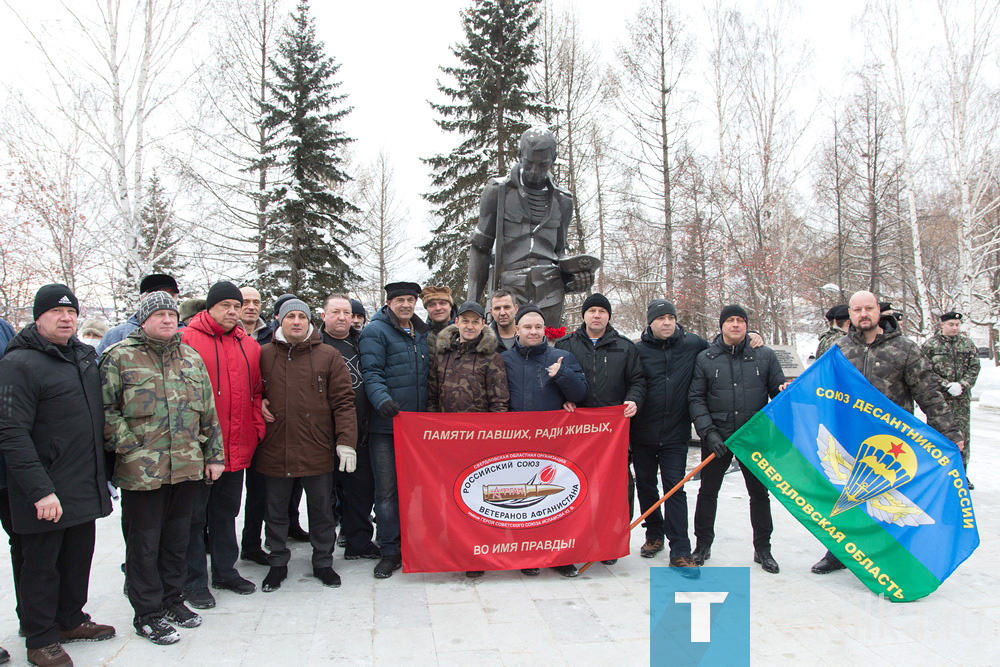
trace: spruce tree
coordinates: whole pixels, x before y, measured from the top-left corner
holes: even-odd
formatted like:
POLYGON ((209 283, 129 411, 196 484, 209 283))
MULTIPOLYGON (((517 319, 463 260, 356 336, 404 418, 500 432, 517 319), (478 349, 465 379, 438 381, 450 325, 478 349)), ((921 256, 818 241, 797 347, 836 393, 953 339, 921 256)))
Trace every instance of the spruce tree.
POLYGON ((422 196, 432 205, 439 222, 427 243, 420 247, 423 259, 433 271, 431 282, 448 285, 457 294, 465 294, 469 251, 468 236, 478 220, 479 197, 490 176, 506 176, 516 157, 519 136, 548 108, 537 101, 539 94, 529 88, 530 68, 539 60, 533 34, 538 25, 537 11, 540 0, 476 0, 463 14, 465 42, 450 48, 460 64, 439 69, 454 80, 453 86, 438 81, 438 88, 451 102, 431 105, 440 116, 435 122, 443 131, 458 133, 462 140, 450 153, 423 159, 432 169, 433 191, 422 196))
POLYGON ((154 169, 149 182, 147 196, 139 215, 139 256, 149 268, 149 273, 164 273, 177 277, 188 265, 178 260, 177 243, 173 214, 161 183, 154 169))
POLYGON ((268 264, 261 290, 275 296, 285 292, 294 293, 308 303, 317 304, 332 291, 341 291, 354 274, 347 261, 356 256, 349 244, 349 236, 355 229, 346 216, 356 208, 339 191, 350 178, 342 169, 344 147, 352 141, 339 127, 340 122, 352 109, 344 105, 345 95, 335 93, 342 83, 334 80, 340 66, 324 54, 324 44, 317 40, 308 0, 300 0, 279 43, 277 57, 270 60, 274 78, 268 86, 270 96, 262 104, 264 128, 276 130, 277 139, 269 149, 273 156, 278 178, 272 193, 273 203, 270 208, 268 264))

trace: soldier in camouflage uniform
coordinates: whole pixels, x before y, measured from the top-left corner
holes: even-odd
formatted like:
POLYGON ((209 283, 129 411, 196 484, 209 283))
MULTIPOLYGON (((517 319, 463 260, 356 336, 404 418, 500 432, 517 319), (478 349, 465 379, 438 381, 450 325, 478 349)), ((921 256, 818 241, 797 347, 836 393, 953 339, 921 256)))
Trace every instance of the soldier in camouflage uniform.
MULTIPOLYGON (((941 315, 940 331, 924 343, 922 349, 940 386, 945 393, 945 399, 965 443, 962 453, 962 459, 967 471, 970 457, 970 424, 971 392, 980 371, 980 362, 976 346, 969 338, 960 333, 963 314, 952 311, 941 315)), ((970 490, 973 485, 969 483, 970 490)))
POLYGON ((815 357, 817 359, 828 350, 836 344, 841 338, 847 334, 849 323, 849 311, 847 305, 839 305, 831 308, 827 311, 826 315, 829 325, 829 329, 820 335, 815 357))
MULTIPOLYGON (((505 366, 498 350, 498 340, 491 328, 485 326, 485 311, 479 303, 470 301, 462 304, 458 311, 456 323, 442 330, 435 340, 436 349, 428 378, 428 412, 509 412, 509 392, 505 366)), ((467 578, 477 578, 483 575, 484 571, 467 571, 467 578)))
POLYGON ((201 618, 185 606, 181 596, 187 572, 186 557, 192 511, 199 482, 217 479, 224 469, 224 450, 209 377, 199 353, 183 343, 177 330, 178 308, 172 297, 162 292, 153 292, 141 300, 137 314, 141 326, 120 343, 108 349, 101 361, 102 389, 105 414, 105 448, 115 454, 113 483, 122 490, 123 521, 126 543, 126 591, 135 612, 134 625, 138 634, 158 644, 174 644, 180 637, 168 621, 184 627, 200 626, 201 618))
MULTIPOLYGON (((880 314, 879 304, 871 292, 859 291, 850 298, 850 332, 837 343, 844 355, 876 389, 903 409, 912 413, 915 400, 927 416, 928 424, 963 448, 962 432, 958 429, 946 402, 940 386, 927 360, 916 343, 902 334, 894 317, 880 314)), ((846 567, 828 550, 826 555, 812 567, 812 573, 825 574, 846 567)))

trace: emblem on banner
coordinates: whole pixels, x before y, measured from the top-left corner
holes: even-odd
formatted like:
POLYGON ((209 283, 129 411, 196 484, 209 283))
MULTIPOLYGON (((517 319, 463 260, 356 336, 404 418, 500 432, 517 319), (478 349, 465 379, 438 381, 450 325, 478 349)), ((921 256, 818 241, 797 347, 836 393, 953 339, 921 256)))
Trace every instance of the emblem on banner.
POLYGON ((455 499, 466 516, 490 526, 508 528, 533 528, 559 520, 579 508, 588 493, 586 479, 581 469, 573 462, 563 457, 543 452, 511 452, 481 460, 462 471, 455 484, 454 491, 455 499))

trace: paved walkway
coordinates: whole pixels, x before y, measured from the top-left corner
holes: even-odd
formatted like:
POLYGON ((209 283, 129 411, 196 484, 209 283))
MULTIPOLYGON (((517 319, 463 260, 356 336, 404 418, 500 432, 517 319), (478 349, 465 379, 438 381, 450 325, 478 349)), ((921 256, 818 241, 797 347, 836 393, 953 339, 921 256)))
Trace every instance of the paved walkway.
MULTIPOLYGON (((100 522, 88 610, 98 622, 115 624, 119 635, 107 642, 72 644, 67 647, 77 665, 219 665, 477 665, 641 665, 649 663, 649 566, 666 566, 665 557, 652 561, 632 555, 611 568, 598 564, 572 581, 545 570, 537 579, 510 572, 490 572, 475 582, 460 574, 395 574, 390 580, 374 581, 371 561, 343 561, 339 549, 334 562, 345 583, 340 589, 327 589, 311 576, 307 545, 294 545, 289 578, 277 593, 244 596, 217 591, 218 607, 204 612, 204 624, 199 629, 183 630, 180 644, 160 648, 136 636, 131 629, 131 610, 121 591, 122 542, 117 513, 100 522)), ((774 553, 782 572, 773 577, 752 564, 746 494, 740 475, 729 475, 722 489, 712 566, 751 566, 753 622, 752 663, 756 665, 842 664, 997 665, 1000 634, 1000 574, 997 570, 1000 453, 994 446, 1000 432, 1000 411, 974 410, 972 475, 982 546, 933 596, 906 605, 882 603, 848 572, 814 576, 808 570, 824 551, 817 541, 775 502, 774 553)), ((25 664, 23 641, 17 637, 9 576, 0 576, 0 641, 13 655, 13 664, 25 664)), ((243 563, 240 571, 259 585, 267 568, 243 563)), ((633 555, 644 541, 639 530, 632 536, 633 555)), ((9 571, 8 555, 0 553, 0 573, 9 571)), ((687 486, 691 502, 697 483, 687 486)))

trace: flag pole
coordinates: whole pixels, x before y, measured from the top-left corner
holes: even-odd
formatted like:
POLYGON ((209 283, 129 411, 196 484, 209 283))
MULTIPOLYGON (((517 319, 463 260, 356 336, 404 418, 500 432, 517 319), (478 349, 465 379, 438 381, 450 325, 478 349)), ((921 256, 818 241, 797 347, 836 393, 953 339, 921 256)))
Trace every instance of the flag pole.
MULTIPOLYGON (((656 510, 698 472, 710 462, 716 458, 715 453, 711 453, 706 458, 644 513, 631 523, 629 530, 633 529, 648 517, 652 512, 656 510)), ((591 561, 582 566, 579 570, 580 574, 584 572, 595 562, 591 561)))

